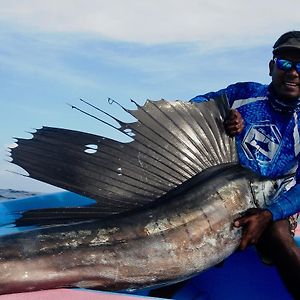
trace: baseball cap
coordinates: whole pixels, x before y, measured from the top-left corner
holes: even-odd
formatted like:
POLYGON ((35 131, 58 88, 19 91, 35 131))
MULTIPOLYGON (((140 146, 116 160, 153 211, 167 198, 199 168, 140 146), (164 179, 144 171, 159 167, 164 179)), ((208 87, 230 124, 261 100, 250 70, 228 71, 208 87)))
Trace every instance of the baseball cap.
POLYGON ((300 51, 300 31, 289 31, 280 36, 279 38, 275 43, 273 47, 273 54, 277 54, 285 50, 289 50, 293 49, 298 50, 300 51))

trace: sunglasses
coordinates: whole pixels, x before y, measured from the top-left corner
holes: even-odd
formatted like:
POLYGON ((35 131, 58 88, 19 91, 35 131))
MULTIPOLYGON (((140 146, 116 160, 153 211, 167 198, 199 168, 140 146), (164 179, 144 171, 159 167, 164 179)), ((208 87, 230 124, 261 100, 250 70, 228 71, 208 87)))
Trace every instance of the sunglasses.
POLYGON ((300 62, 294 62, 284 59, 278 58, 274 58, 274 62, 276 63, 277 68, 284 71, 288 71, 292 69, 293 67, 300 75, 300 62))

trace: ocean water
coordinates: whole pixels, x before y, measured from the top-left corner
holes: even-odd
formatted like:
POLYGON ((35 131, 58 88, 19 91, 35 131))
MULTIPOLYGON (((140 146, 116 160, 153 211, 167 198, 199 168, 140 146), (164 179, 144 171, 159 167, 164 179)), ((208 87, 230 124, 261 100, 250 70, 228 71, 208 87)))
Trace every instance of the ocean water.
POLYGON ((38 194, 39 193, 24 191, 15 190, 11 189, 0 189, 0 201, 3 200, 11 199, 15 199, 27 197, 33 196, 38 194))

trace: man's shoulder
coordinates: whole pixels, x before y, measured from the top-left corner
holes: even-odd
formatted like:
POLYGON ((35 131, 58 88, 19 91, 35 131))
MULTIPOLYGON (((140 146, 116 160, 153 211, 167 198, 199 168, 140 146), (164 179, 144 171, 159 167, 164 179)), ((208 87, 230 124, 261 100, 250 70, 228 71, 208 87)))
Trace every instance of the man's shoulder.
POLYGON ((200 102, 209 101, 209 100, 218 98, 220 96, 225 95, 229 101, 231 103, 236 100, 251 98, 266 96, 268 91, 268 85, 263 84, 256 82, 238 82, 228 86, 225 88, 215 92, 210 92, 205 94, 201 94, 191 99, 192 102, 200 102))
POLYGON ((237 83, 230 85, 226 88, 226 93, 229 98, 233 100, 250 98, 266 96, 268 91, 268 85, 259 83, 257 82, 237 82, 237 83))

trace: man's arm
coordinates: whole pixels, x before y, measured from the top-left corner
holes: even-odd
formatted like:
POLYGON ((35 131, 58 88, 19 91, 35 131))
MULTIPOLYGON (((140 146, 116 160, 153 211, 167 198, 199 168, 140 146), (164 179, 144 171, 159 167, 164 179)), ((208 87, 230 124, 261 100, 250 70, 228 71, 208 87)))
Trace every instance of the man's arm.
MULTIPOLYGON (((300 184, 298 183, 288 191, 280 194, 274 201, 274 202, 265 209, 255 208, 249 210, 241 217, 235 220, 234 225, 236 227, 243 227, 243 236, 239 247, 241 250, 245 249, 248 245, 256 243, 264 231, 271 223, 273 221, 284 219, 300 211, 300 184)), ((225 129, 230 136, 235 136, 243 131, 244 125, 243 119, 239 112, 235 110, 231 110, 230 113, 224 123, 225 129)), ((298 179, 300 176, 299 171, 297 175, 298 179)))
POLYGON ((251 245, 256 244, 261 236, 265 230, 272 222, 272 213, 267 209, 253 208, 248 210, 243 216, 239 218, 234 221, 234 226, 238 228, 241 227, 243 228, 243 232, 242 239, 239 246, 239 250, 244 250, 247 246, 251 245))
POLYGON ((268 206, 268 210, 272 213, 273 217, 273 221, 278 221, 276 220, 284 219, 290 216, 299 212, 300 210, 300 185, 298 182, 297 184, 287 191, 282 193, 276 198, 272 204, 268 206))
POLYGON ((234 227, 243 227, 243 234, 241 242, 239 247, 241 250, 245 249, 248 245, 255 244, 261 236, 265 229, 274 221, 285 219, 290 216, 299 212, 300 210, 300 184, 298 183, 288 191, 280 194, 274 201, 274 202, 265 209, 254 208, 247 211, 244 216, 239 218, 234 221, 234 227))

